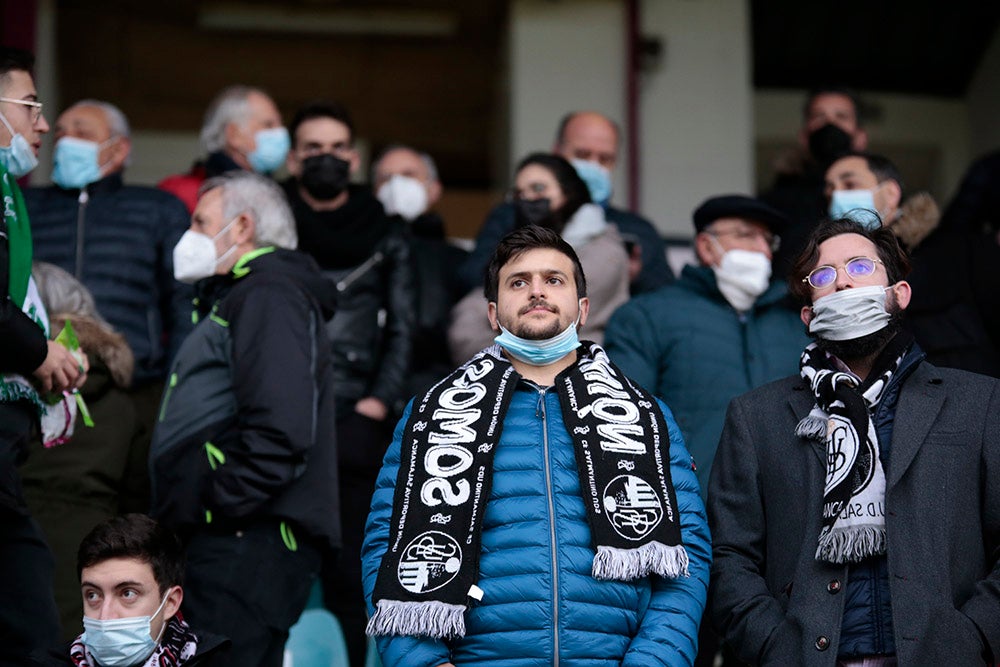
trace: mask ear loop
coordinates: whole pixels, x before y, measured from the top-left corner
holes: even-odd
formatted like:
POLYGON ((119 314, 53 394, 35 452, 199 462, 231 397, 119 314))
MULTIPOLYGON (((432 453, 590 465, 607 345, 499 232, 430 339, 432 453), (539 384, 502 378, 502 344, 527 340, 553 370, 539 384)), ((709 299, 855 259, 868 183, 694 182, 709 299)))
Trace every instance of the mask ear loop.
MULTIPOLYGON (((158 615, 165 605, 166 602, 170 594, 169 590, 163 598, 160 605, 154 613, 150 618, 150 623, 158 615)), ((157 636, 154 640, 155 643, 158 644, 162 638, 168 621, 169 620, 165 619, 161 626, 160 630, 157 636)))
POLYGON ((11 141, 10 146, 12 146, 15 133, 12 126, 4 114, 0 111, 0 121, 4 126, 7 130, 11 137, 11 141))

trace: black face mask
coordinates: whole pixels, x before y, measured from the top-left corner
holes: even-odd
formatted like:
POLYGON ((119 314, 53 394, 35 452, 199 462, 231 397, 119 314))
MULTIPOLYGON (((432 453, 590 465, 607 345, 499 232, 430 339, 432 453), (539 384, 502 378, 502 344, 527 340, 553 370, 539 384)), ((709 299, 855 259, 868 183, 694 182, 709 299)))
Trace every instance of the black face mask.
POLYGON ((534 199, 536 200, 517 199, 514 203, 517 226, 521 227, 529 225, 543 225, 550 220, 552 214, 551 207, 551 201, 547 198, 534 199))
POLYGON ((808 138, 809 151, 815 160, 825 167, 852 150, 852 136, 836 125, 829 123, 819 128, 811 133, 808 138))
POLYGON ((330 200, 335 198, 343 192, 347 187, 349 180, 350 163, 331 154, 326 153, 305 158, 302 162, 302 173, 298 180, 301 184, 312 197, 318 200, 330 200))

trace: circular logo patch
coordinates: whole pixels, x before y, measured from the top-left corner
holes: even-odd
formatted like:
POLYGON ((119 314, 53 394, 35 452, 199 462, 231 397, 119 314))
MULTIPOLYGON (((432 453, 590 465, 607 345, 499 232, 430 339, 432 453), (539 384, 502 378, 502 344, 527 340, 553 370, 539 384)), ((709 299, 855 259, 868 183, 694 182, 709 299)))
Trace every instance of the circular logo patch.
POLYGON ((654 488, 638 477, 630 475, 621 475, 612 480, 605 488, 603 502, 606 515, 617 533, 623 538, 634 541, 641 540, 653 530, 663 517, 663 506, 654 488))
POLYGON ((431 592, 448 584, 458 573, 462 560, 462 551, 457 541, 447 534, 437 531, 427 531, 411 541, 403 551, 397 574, 400 584, 407 590, 416 594, 431 592))

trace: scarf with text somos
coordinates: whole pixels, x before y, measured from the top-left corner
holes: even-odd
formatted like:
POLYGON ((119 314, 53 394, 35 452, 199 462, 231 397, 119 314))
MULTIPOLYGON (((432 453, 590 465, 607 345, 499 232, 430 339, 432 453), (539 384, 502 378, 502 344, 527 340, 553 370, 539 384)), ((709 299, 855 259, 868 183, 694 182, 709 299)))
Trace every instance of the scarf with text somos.
MULTIPOLYGON (((505 416, 520 376, 503 356, 498 344, 483 350, 415 402, 403 433, 388 548, 382 559, 373 594, 376 609, 367 627, 370 636, 419 635, 441 638, 463 637, 468 597, 481 598, 477 584, 483 519, 491 488, 494 450, 500 441, 505 416)), ((667 424, 655 398, 629 380, 610 361, 601 346, 583 340, 575 363, 557 376, 555 383, 566 431, 572 436, 583 498, 596 552, 591 572, 596 579, 632 580, 656 574, 668 578, 688 575, 688 555, 681 541, 680 515, 671 478, 667 424)))

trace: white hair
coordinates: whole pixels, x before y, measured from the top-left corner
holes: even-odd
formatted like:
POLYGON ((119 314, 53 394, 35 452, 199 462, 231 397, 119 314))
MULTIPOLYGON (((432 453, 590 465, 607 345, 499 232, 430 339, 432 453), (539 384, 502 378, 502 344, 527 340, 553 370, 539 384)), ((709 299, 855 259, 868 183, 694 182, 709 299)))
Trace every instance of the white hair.
POLYGON ((112 137, 130 138, 130 126, 126 116, 118 107, 111 103, 105 101, 93 99, 83 99, 72 104, 67 111, 81 107, 86 106, 94 107, 99 109, 104 113, 112 137))
POLYGON ((199 190, 199 196, 217 188, 221 188, 223 215, 227 222, 245 212, 254 220, 254 247, 276 246, 283 248, 296 249, 298 241, 294 218, 283 191, 273 180, 250 172, 242 171, 232 171, 217 177, 206 180, 199 190))
POLYGON ((373 183, 376 179, 378 167, 382 161, 389 153, 399 150, 403 150, 408 151, 414 154, 422 161, 426 168, 428 173, 428 182, 432 183, 439 180, 437 168, 435 162, 429 153, 417 150, 405 144, 391 144, 380 153, 378 159, 373 163, 371 179, 373 183))
POLYGON ((262 90, 244 85, 232 85, 222 90, 211 102, 206 112, 200 134, 200 140, 205 152, 212 153, 220 151, 225 147, 225 129, 231 123, 245 125, 250 117, 249 95, 256 93, 267 96, 262 90))

